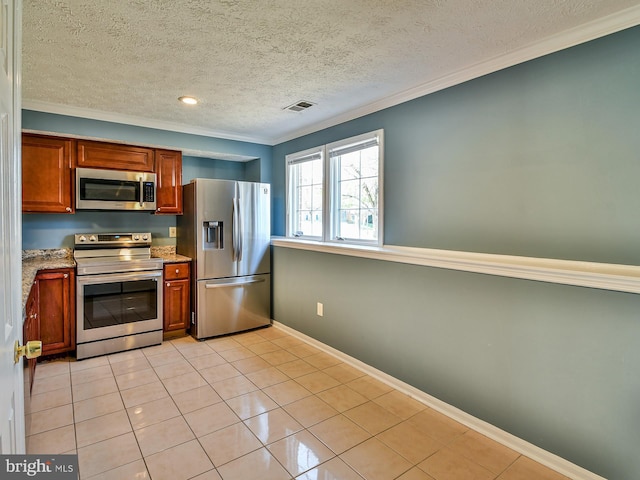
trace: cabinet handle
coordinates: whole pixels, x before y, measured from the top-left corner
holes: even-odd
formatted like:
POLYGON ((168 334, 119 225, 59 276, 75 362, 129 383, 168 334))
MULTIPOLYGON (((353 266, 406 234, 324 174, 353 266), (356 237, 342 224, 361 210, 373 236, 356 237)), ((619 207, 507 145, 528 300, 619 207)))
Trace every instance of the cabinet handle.
POLYGON ((71 210, 71 207, 66 207, 65 210, 67 212, 71 212, 72 208, 71 210))
POLYGON ((175 273, 178 274, 179 274, 179 269, 176 269, 175 273))
POLYGON ((170 283, 168 281, 166 284, 167 287, 170 287, 170 283))
POLYGON ((63 276, 63 278, 67 279, 69 276, 69 274, 65 273, 63 276))

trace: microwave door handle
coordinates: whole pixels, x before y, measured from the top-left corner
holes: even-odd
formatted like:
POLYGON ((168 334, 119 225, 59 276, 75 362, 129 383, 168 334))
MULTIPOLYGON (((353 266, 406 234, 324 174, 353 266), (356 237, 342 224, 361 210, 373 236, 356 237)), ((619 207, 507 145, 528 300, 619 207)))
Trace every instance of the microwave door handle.
POLYGON ((139 178, 140 191, 139 194, 139 201, 140 207, 143 207, 144 205, 144 182, 142 174, 139 178))

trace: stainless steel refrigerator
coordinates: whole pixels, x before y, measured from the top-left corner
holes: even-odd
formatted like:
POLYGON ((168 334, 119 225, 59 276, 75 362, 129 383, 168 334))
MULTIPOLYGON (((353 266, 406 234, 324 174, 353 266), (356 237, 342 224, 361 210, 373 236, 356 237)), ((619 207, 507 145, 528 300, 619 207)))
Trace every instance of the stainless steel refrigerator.
POLYGON ((183 200, 184 214, 177 217, 177 252, 192 258, 194 263, 194 274, 192 278, 192 335, 200 339, 242 331, 270 324, 270 184, 198 178, 183 187, 183 200))

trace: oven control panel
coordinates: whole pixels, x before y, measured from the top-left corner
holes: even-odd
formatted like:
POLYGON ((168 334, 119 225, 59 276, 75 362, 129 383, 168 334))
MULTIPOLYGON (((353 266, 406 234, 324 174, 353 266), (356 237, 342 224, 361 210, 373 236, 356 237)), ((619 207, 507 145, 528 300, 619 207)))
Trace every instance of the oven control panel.
POLYGON ((76 248, 80 247, 97 248, 119 247, 117 248, 141 246, 150 246, 152 241, 152 236, 150 232, 145 232, 141 233, 89 233, 75 234, 74 239, 76 248))

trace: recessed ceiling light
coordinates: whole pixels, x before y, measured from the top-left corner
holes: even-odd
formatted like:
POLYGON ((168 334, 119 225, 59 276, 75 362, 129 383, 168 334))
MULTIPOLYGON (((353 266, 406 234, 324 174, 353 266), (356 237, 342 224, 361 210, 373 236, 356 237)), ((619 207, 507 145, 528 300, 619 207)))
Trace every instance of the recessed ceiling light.
POLYGON ((182 96, 177 99, 183 103, 190 105, 194 105, 198 103, 198 101, 196 98, 189 96, 182 96))

